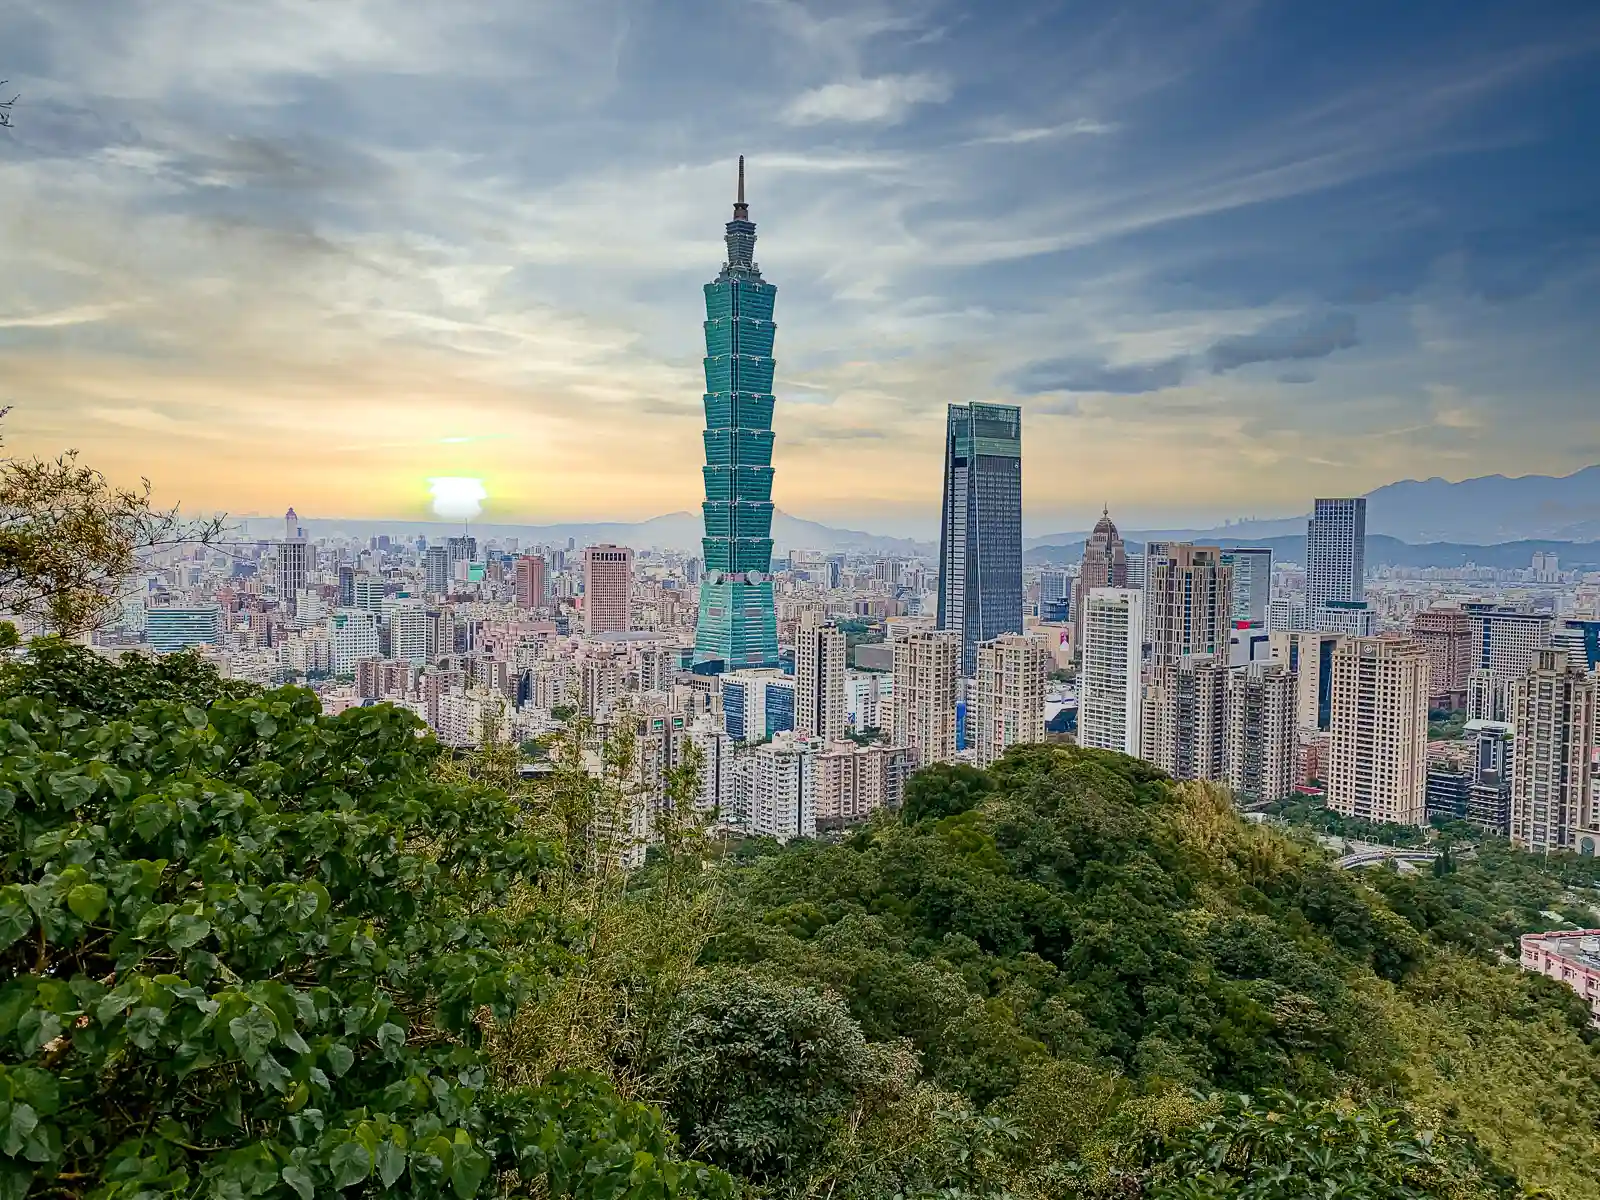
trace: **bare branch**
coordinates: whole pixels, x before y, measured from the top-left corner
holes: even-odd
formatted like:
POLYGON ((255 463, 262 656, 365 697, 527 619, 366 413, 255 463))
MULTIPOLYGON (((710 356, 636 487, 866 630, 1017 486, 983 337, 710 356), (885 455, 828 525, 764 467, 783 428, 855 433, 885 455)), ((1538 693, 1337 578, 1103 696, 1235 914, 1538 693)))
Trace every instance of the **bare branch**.
MULTIPOLYGON (((0 101, 0 128, 9 128, 13 127, 12 115, 11 111, 15 103, 20 97, 20 92, 7 100, 0 101)), ((0 94, 3 94, 3 90, 8 81, 0 79, 0 94)))

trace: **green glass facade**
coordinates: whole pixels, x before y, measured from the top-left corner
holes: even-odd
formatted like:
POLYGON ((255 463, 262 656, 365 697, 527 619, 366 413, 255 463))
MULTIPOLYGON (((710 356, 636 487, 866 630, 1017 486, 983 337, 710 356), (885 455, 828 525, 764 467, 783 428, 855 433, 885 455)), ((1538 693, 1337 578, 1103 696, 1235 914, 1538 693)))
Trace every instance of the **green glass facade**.
POLYGON ((753 258, 756 236, 745 201, 743 160, 741 156, 734 219, 726 224, 727 260, 716 279, 705 285, 705 394, 703 546, 706 573, 701 581, 695 656, 697 663, 722 662, 728 670, 779 665, 771 564, 774 333, 775 287, 764 281, 753 258))

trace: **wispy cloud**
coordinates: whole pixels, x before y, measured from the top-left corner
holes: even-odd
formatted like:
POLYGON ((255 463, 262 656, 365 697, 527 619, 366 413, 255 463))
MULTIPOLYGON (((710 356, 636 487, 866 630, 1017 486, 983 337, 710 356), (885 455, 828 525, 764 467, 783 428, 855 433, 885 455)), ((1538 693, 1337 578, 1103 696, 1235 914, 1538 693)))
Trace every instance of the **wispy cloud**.
POLYGON ((831 83, 806 91, 791 102, 785 111, 786 120, 793 125, 811 125, 832 122, 859 124, 896 124, 904 120, 917 105, 944 102, 952 94, 948 81, 929 74, 888 75, 875 78, 831 83))

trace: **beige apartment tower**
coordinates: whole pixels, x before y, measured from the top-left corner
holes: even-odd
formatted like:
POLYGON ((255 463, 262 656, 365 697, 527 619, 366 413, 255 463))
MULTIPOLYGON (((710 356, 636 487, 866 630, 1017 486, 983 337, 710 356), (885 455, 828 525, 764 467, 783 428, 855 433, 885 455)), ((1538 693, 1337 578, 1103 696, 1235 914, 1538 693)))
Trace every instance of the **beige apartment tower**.
POLYGON ((1333 811, 1370 820, 1421 826, 1426 824, 1427 722, 1432 670, 1427 647, 1408 639, 1353 637, 1343 639, 1332 654, 1331 727, 1326 802, 1333 811))
POLYGON ((1575 850, 1593 853, 1600 834, 1596 829, 1595 799, 1592 789, 1597 695, 1595 679, 1561 649, 1536 650, 1531 672, 1510 685, 1511 723, 1515 729, 1512 764, 1510 840, 1532 851, 1575 850))
POLYGON ((795 662, 796 684, 794 730, 798 735, 820 737, 829 742, 842 738, 847 731, 845 686, 846 672, 846 637, 835 624, 820 622, 815 613, 807 612, 802 617, 795 638, 795 662))
POLYGON ((627 632, 630 627, 630 615, 633 551, 629 548, 607 544, 587 547, 583 552, 584 596, 583 609, 585 634, 589 636, 609 632, 627 632))
POLYGON ((974 748, 977 766, 989 766, 1011 745, 1044 741, 1044 702, 1050 655, 1044 640, 1034 635, 1006 634, 978 645, 974 686, 969 707, 969 742, 974 748))
POLYGON ((909 749, 913 767, 954 760, 956 751, 956 691, 961 649, 960 632, 952 630, 931 630, 912 633, 894 644, 893 744, 909 749))
POLYGON ((1477 623, 1469 612, 1457 605, 1445 606, 1441 605, 1416 613, 1412 619, 1411 634, 1414 639, 1428 648, 1432 672, 1430 707, 1452 710, 1466 707, 1469 684, 1475 661, 1475 632, 1477 623))
POLYGON ((1218 546, 1178 543, 1166 545, 1159 553, 1152 552, 1146 559, 1144 641, 1150 645, 1150 666, 1160 668, 1174 665, 1186 656, 1211 655, 1223 663, 1228 659, 1232 596, 1233 567, 1222 562, 1222 552, 1218 546))

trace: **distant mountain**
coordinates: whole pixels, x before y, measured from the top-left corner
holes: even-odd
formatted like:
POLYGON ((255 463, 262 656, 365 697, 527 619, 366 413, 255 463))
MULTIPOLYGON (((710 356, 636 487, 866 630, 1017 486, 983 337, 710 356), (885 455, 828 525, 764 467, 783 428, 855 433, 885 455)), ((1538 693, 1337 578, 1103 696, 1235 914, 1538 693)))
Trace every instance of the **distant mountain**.
MULTIPOLYGON (((578 546, 608 542, 640 549, 698 551, 703 530, 699 514, 678 511, 639 522, 598 522, 544 525, 527 525, 472 522, 468 530, 481 540, 517 538, 524 544, 561 544, 570 539, 578 546)), ((929 543, 824 525, 776 510, 772 527, 777 554, 793 549, 909 556, 932 554, 936 548, 929 543)), ((342 536, 441 537, 461 530, 460 523, 422 520, 387 520, 352 518, 302 518, 299 522, 311 537, 342 536)), ((282 537, 282 518, 250 517, 236 521, 247 538, 269 539, 282 537)))
MULTIPOLYGON (((1600 567, 1600 541, 1580 542, 1548 540, 1521 540, 1485 545, 1445 542, 1413 544, 1385 535, 1368 535, 1366 546, 1367 566, 1454 567, 1470 564, 1499 569, 1527 567, 1536 552, 1554 552, 1563 567, 1600 567)), ((1305 563, 1305 536, 1299 535, 1254 539, 1205 536, 1206 542, 1239 547, 1271 547, 1275 561, 1305 563)), ((1024 562, 1031 565, 1064 564, 1081 561, 1084 545, 1082 539, 1061 544, 1034 547, 1024 552, 1024 562)), ((1136 533, 1124 539, 1129 552, 1142 552, 1149 533, 1136 533)), ((1159 531, 1153 536, 1175 541, 1167 531, 1159 531)))
MULTIPOLYGON (((1445 542, 1478 545, 1540 540, 1583 542, 1600 540, 1600 464, 1560 477, 1536 475, 1513 477, 1494 475, 1452 482, 1436 477, 1424 481, 1406 480, 1389 484, 1368 493, 1367 532, 1415 544, 1445 542)), ((1243 539, 1267 539, 1304 534, 1307 516, 1245 522, 1214 528, 1141 531, 1141 536, 1179 540, 1243 543, 1243 539)), ((1087 530, 1033 536, 1025 540, 1025 547, 1059 546, 1084 539, 1087 530)))

